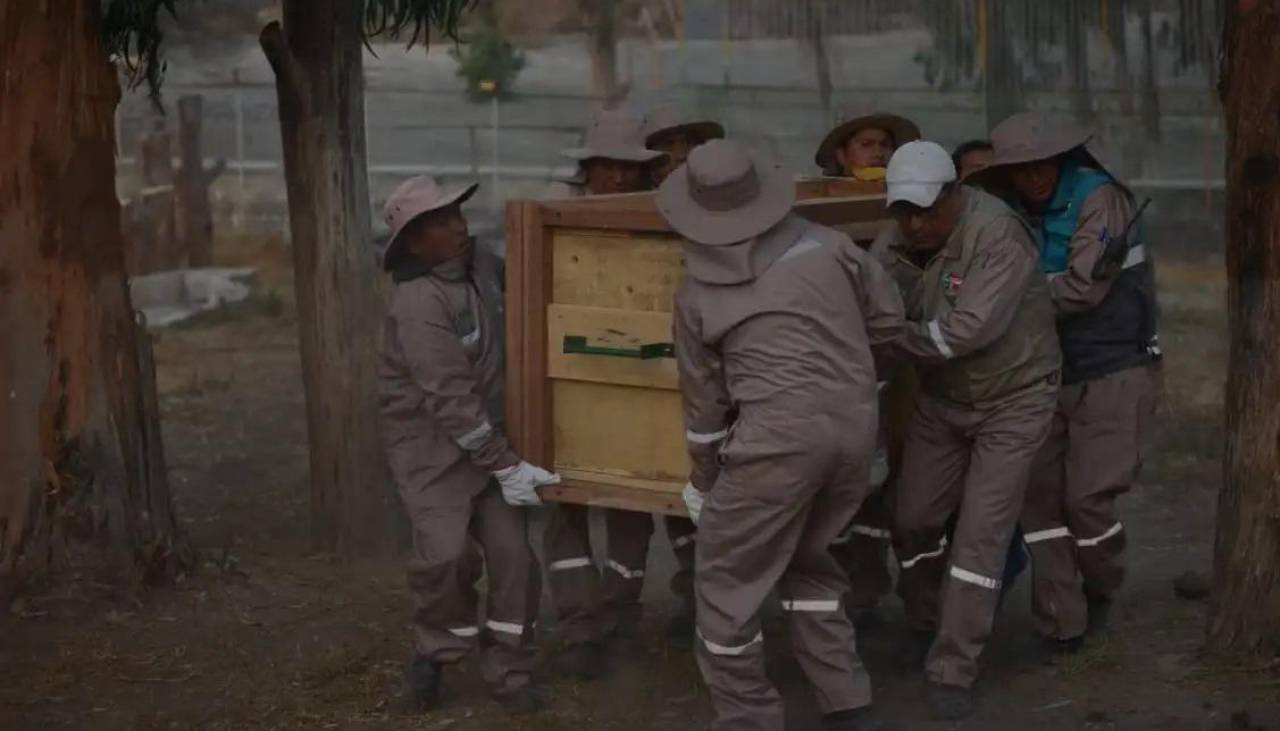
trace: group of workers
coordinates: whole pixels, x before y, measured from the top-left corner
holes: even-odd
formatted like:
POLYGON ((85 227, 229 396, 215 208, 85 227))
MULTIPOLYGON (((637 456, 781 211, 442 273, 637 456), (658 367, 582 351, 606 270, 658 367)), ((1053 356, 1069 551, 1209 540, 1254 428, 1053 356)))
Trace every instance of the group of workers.
MULTIPOLYGON (((786 618, 793 651, 830 729, 883 729, 855 640, 854 624, 871 615, 892 584, 891 553, 908 624, 901 655, 926 673, 928 710, 939 720, 970 716, 978 665, 1006 584, 1030 552, 1034 625, 1051 652, 1074 653, 1090 633, 1105 630, 1110 605, 1124 578, 1125 533, 1115 502, 1137 479, 1160 374, 1154 277, 1134 196, 1089 151, 1090 136, 1031 112, 1018 114, 950 154, 903 117, 884 113, 850 115, 824 138, 814 158, 823 174, 883 184, 890 224, 866 250, 843 233, 795 215, 796 178, 764 154, 726 136, 723 126, 663 107, 643 116, 612 109, 595 114, 581 147, 565 151, 577 172, 550 192, 556 198, 656 190, 657 209, 684 240, 685 277, 674 303, 674 343, 692 470, 683 494, 689 517, 664 519, 678 568, 671 586, 680 603, 667 632, 691 640, 721 731, 782 730, 783 701, 765 673, 760 611, 774 594, 786 618)), ((396 283, 379 362, 383 437, 393 477, 412 521, 415 652, 396 703, 406 712, 430 708, 438 698, 442 671, 476 646, 495 699, 514 711, 533 711, 545 702, 531 679, 542 574, 529 542, 525 507, 541 504, 539 489, 560 477, 516 455, 503 435, 503 263, 471 238, 460 207, 477 189, 446 190, 429 178, 413 178, 392 193, 383 212, 391 233, 379 256, 396 283), (479 612, 476 584, 487 575, 487 607, 479 612)), ((602 676, 611 656, 635 650, 653 515, 606 509, 603 565, 596 564, 585 506, 552 504, 544 535, 544 564, 564 645, 554 664, 583 681, 602 676)))

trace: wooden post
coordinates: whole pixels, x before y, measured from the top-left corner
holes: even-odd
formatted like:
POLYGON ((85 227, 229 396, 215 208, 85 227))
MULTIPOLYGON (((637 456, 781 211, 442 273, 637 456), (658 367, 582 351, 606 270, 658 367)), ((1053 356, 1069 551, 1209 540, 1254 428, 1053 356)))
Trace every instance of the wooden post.
POLYGON ((225 161, 219 159, 214 167, 206 170, 203 163, 202 144, 203 98, 198 95, 187 95, 179 98, 178 105, 180 167, 175 186, 175 225, 181 250, 185 253, 189 267, 204 267, 212 264, 213 242, 213 222, 209 196, 209 186, 225 167, 225 161))
POLYGON ((381 308, 377 295, 378 272, 369 245, 371 228, 366 156, 361 35, 362 4, 341 0, 284 0, 282 25, 272 22, 261 32, 260 43, 275 73, 283 147, 309 437, 312 535, 316 548, 348 555, 390 551, 395 544, 393 495, 379 439, 376 366, 381 308))
POLYGON ((1229 3, 1224 30, 1220 91, 1224 108, 1227 134, 1226 221, 1229 326, 1231 339, 1225 398, 1225 460, 1215 545, 1215 580, 1208 635, 1210 649, 1231 655, 1273 657, 1280 652, 1280 454, 1277 444, 1280 427, 1280 293, 1280 79, 1273 71, 1280 63, 1280 44, 1276 44, 1274 30, 1280 23, 1280 8, 1276 2, 1239 0, 1229 3))

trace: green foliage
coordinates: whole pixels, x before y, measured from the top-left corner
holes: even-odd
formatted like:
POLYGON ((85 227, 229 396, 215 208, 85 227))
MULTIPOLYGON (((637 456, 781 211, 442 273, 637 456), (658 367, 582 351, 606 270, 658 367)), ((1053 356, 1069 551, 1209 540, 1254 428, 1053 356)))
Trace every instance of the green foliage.
POLYGON ((163 37, 160 25, 160 16, 163 11, 176 18, 176 0, 102 0, 101 35, 105 49, 109 55, 123 64, 132 89, 146 81, 153 99, 158 98, 159 90, 165 67, 161 48, 163 37))
POLYGON ((458 64, 457 75, 466 81, 468 97, 474 101, 486 100, 495 95, 503 99, 510 97, 515 79, 526 63, 524 54, 515 49, 495 28, 484 26, 466 39, 464 44, 456 46, 449 52, 458 64))
MULTIPOLYGON (((101 0, 101 35, 107 55, 123 63, 131 89, 146 83, 153 100, 158 99, 165 66, 162 44, 161 15, 164 11, 176 19, 179 0, 101 0)), ((434 29, 448 37, 457 39, 457 29, 462 16, 476 5, 479 0, 348 0, 364 2, 364 16, 361 31, 366 40, 379 36, 398 38, 404 31, 411 31, 409 45, 429 42, 429 30, 434 29)))

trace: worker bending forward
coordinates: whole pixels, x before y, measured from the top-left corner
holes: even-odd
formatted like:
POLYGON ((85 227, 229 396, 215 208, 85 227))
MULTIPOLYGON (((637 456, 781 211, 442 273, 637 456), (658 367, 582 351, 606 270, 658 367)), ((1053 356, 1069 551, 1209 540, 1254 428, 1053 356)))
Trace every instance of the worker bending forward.
POLYGON ((843 234, 793 216, 794 186, 791 176, 734 141, 715 140, 693 149, 686 164, 667 178, 658 192, 658 208, 684 239, 687 273, 676 300, 675 344, 692 470, 684 498, 698 526, 695 577, 698 664, 710 690, 718 731, 783 731, 782 699, 766 676, 759 609, 776 586, 787 614, 795 656, 814 687, 829 729, 879 729, 871 713, 871 685, 857 653, 853 628, 840 606, 849 582, 828 548, 865 499, 877 423, 876 376, 871 347, 895 338, 902 326, 902 301, 882 268, 843 234))
POLYGON ((534 658, 533 633, 540 595, 540 574, 527 537, 524 505, 540 504, 535 487, 558 482, 558 477, 522 461, 509 446, 503 432, 503 297, 499 259, 475 245, 460 207, 477 186, 446 193, 433 179, 419 176, 403 183, 386 201, 385 218, 392 231, 381 262, 395 281, 378 369, 382 436, 391 472, 412 524, 413 550, 408 573, 415 606, 413 624, 416 651, 396 705, 403 712, 425 711, 437 702, 443 666, 459 662, 477 642, 481 645, 483 675, 499 701, 514 711, 531 711, 541 703, 530 682, 534 658), (487 573, 488 604, 483 625, 478 622, 476 584, 487 573))
POLYGON ((893 540, 901 568, 899 587, 916 644, 927 650, 928 701, 935 718, 954 719, 970 714, 978 658, 990 634, 1009 542, 1022 509, 1031 462, 1046 436, 1056 400, 1061 360, 1047 284, 1039 269, 1036 243, 1026 225, 1001 200, 977 189, 959 186, 951 155, 933 142, 912 142, 896 151, 887 170, 887 200, 896 223, 873 246, 903 290, 908 325, 896 348, 916 364, 921 388, 907 434, 901 479, 895 496, 893 540), (945 537, 948 520, 958 512, 953 544, 945 537))

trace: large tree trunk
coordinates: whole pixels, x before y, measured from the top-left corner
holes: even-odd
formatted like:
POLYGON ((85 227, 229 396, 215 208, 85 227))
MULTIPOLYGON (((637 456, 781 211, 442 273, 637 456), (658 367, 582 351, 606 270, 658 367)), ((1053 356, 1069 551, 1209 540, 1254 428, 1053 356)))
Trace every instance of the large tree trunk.
POLYGON ((99 0, 50 0, 0 4, 0 184, 0 604, 23 579, 73 560, 76 545, 93 545, 93 557, 131 578, 157 580, 171 576, 188 556, 173 514, 155 420, 154 398, 142 358, 148 348, 136 325, 125 278, 124 251, 115 181, 113 112, 120 95, 115 75, 97 35, 99 0))
POLYGON ((367 177, 362 64, 361 3, 344 0, 284 0, 283 27, 273 22, 262 31, 260 42, 276 76, 286 178, 310 449, 312 536, 317 549, 352 555, 385 551, 394 545, 392 494, 378 438, 375 360, 381 314, 376 288, 378 274, 370 248, 370 203, 367 177))
POLYGON ((1224 30, 1224 59, 1220 86, 1227 127, 1226 214, 1229 323, 1231 342, 1225 401, 1226 444, 1223 487, 1220 494, 1215 556, 1215 584, 1209 628, 1210 648, 1236 655, 1261 654, 1271 658, 1280 652, 1280 409, 1280 279, 1280 79, 1274 72, 1280 65, 1280 44, 1275 43, 1275 31, 1280 25, 1280 8, 1275 1, 1239 0, 1230 4, 1224 30))

